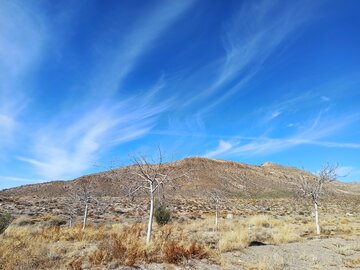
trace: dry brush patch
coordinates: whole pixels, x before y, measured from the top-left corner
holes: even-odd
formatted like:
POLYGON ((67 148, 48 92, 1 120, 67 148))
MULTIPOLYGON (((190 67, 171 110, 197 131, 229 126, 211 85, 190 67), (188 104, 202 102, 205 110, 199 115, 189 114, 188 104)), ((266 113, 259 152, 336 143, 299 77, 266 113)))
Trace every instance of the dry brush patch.
POLYGON ((52 269, 66 266, 70 269, 80 269, 84 263, 89 264, 93 267, 101 267, 111 262, 115 262, 122 265, 130 265, 156 262, 160 263, 165 262, 178 264, 190 259, 201 259, 209 256, 208 249, 204 244, 194 241, 183 235, 175 232, 172 226, 163 226, 157 229, 152 242, 148 245, 144 243, 145 235, 145 225, 133 225, 89 227, 83 230, 81 226, 70 228, 53 227, 41 228, 28 226, 24 227, 10 227, 0 239, 0 269, 52 269))
POLYGON ((357 258, 353 258, 344 260, 344 266, 350 268, 356 268, 360 267, 360 256, 355 257, 357 258))

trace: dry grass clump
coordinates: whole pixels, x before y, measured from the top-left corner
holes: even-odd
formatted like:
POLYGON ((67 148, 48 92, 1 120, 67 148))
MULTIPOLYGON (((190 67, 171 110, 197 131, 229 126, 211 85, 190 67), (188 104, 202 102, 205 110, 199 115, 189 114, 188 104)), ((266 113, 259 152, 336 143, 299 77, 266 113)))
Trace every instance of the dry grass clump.
POLYGON ((293 223, 289 220, 279 220, 272 217, 262 215, 260 216, 255 216, 245 220, 239 221, 227 221, 221 229, 219 244, 220 251, 228 251, 245 248, 253 241, 257 241, 266 244, 278 244, 294 242, 301 240, 299 226, 293 223))
POLYGON ((227 252, 229 251, 242 249, 248 246, 250 242, 251 239, 249 234, 247 230, 242 228, 238 228, 238 229, 231 230, 222 232, 220 236, 219 245, 219 250, 222 252, 227 252))
POLYGON ((337 217, 328 217, 324 218, 321 220, 322 230, 323 234, 334 235, 356 235, 360 234, 360 226, 359 217, 357 216, 341 216, 337 217))
POLYGON ((273 234, 272 232, 272 236, 271 243, 275 244, 279 244, 295 242, 302 240, 299 234, 298 228, 292 224, 286 223, 282 223, 280 227, 275 228, 273 234))
POLYGON ((267 228, 271 227, 275 223, 273 218, 270 217, 265 215, 257 215, 259 216, 254 216, 250 218, 248 222, 249 226, 257 228, 267 228))
POLYGON ((56 256, 52 256, 52 253, 49 252, 46 244, 44 243, 32 241, 32 239, 19 237, 5 237, 1 239, 0 254, 0 269, 45 269, 57 266, 57 260, 56 256))

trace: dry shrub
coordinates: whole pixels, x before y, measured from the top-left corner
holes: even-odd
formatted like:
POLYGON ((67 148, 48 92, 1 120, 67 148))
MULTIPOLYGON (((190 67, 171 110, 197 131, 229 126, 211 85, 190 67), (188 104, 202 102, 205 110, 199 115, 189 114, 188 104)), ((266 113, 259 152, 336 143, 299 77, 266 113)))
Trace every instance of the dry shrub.
POLYGON ((148 257, 146 252, 142 245, 130 245, 127 251, 127 257, 125 261, 125 265, 131 266, 135 264, 138 261, 147 261, 148 257))
POLYGON ((342 224, 338 225, 336 229, 338 233, 345 234, 352 234, 355 228, 350 225, 347 223, 340 223, 342 224))
POLYGON ((13 220, 12 216, 8 213, 0 213, 0 234, 1 234, 5 231, 12 221, 13 220))
POLYGON ((113 239, 111 248, 112 250, 110 251, 115 259, 117 259, 121 261, 125 258, 125 255, 127 250, 125 234, 120 234, 122 235, 113 235, 113 239))
POLYGON ((201 259, 206 257, 207 253, 204 246, 195 242, 191 243, 190 247, 186 247, 185 245, 175 241, 171 241, 167 243, 166 243, 163 250, 164 261, 168 263, 172 263, 175 264, 179 263, 185 259, 201 259))
POLYGON ((173 237, 172 232, 172 227, 166 225, 161 227, 153 236, 153 241, 148 245, 146 245, 142 236, 143 234, 143 225, 135 225, 128 228, 124 228, 122 231, 112 234, 110 240, 103 241, 98 247, 108 256, 109 260, 116 260, 118 263, 131 266, 137 263, 165 262, 174 263, 178 263, 184 259, 197 258, 199 259, 208 256, 204 245, 198 243, 189 241, 185 238, 180 236, 176 237, 173 237))
POLYGON ((183 246, 179 245, 174 241, 170 241, 170 242, 166 244, 163 251, 164 257, 165 262, 169 263, 173 263, 175 264, 180 262, 186 257, 185 255, 186 251, 183 246))
POLYGON ((76 242, 87 241, 85 242, 92 241, 99 241, 107 237, 108 233, 104 226, 97 227, 93 227, 89 225, 84 231, 80 225, 79 226, 75 226, 71 228, 62 228, 58 226, 52 226, 41 229, 37 231, 33 236, 37 238, 42 238, 42 240, 55 241, 72 241, 76 242))
POLYGON ((117 234, 112 234, 112 242, 110 252, 111 255, 121 263, 125 264, 130 266, 135 264, 137 259, 140 260, 146 258, 146 253, 143 242, 141 237, 142 231, 142 225, 134 225, 129 228, 124 228, 124 230, 117 234))
POLYGON ((95 266, 101 265, 107 261, 107 257, 108 257, 106 252, 102 250, 96 250, 88 256, 88 258, 91 264, 95 266))
POLYGON ((52 260, 49 255, 50 255, 45 243, 39 243, 28 238, 1 238, 0 255, 0 269, 47 269, 52 268, 50 267, 58 262, 52 260))
POLYGON ((54 217, 52 214, 46 214, 44 215, 40 218, 44 221, 49 221, 55 218, 54 217))
POLYGON ((80 258, 72 260, 69 264, 70 269, 75 270, 82 270, 82 260, 83 259, 80 258))
POLYGON ((344 260, 344 263, 345 267, 352 268, 356 268, 360 267, 360 256, 357 257, 352 259, 350 259, 344 260))
POLYGON ((188 253, 190 257, 190 258, 197 259, 202 259, 208 256, 208 252, 206 250, 205 246, 201 244, 196 242, 192 242, 189 248, 188 249, 188 253))
POLYGON ((134 265, 138 260, 142 260, 146 257, 146 253, 144 249, 144 245, 141 241, 140 235, 141 231, 139 231, 137 227, 132 227, 132 228, 121 233, 117 235, 112 235, 112 243, 110 253, 114 259, 115 259, 120 263, 130 266, 134 265))
POLYGON ((18 218, 12 223, 15 225, 20 227, 25 226, 32 225, 36 223, 38 221, 28 216, 22 216, 18 218))

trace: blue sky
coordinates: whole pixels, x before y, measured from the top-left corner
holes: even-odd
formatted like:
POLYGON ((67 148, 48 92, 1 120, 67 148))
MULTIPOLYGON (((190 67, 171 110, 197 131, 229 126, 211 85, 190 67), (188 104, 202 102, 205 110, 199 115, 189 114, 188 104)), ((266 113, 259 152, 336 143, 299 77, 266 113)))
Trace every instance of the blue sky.
POLYGON ((324 162, 339 163, 340 181, 360 181, 360 26, 360 1, 211 1, 193 0, 171 1, 54 1, 46 0, 34 1, 0 0, 0 188, 60 179, 70 179, 99 170, 94 164, 109 165, 111 160, 118 159, 126 165, 132 152, 152 155, 158 145, 174 159, 196 156, 233 160, 253 164, 269 161, 302 168, 315 172, 324 162))

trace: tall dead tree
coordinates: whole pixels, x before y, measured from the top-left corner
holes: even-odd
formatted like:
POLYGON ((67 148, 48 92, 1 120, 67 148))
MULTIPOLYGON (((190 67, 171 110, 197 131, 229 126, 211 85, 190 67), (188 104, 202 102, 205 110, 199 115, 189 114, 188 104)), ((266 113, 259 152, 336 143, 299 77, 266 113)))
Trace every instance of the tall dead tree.
POLYGON ((83 208, 83 216, 82 229, 84 230, 87 224, 87 220, 90 206, 97 206, 97 207, 101 205, 97 198, 95 196, 93 187, 91 183, 91 176, 87 176, 78 180, 72 185, 66 186, 67 196, 65 200, 65 210, 69 218, 70 227, 72 226, 73 220, 76 217, 78 208, 83 208))
POLYGON ((229 191, 232 190, 237 190, 237 186, 233 185, 238 181, 236 177, 236 175, 226 174, 226 172, 222 171, 217 171, 217 176, 219 180, 220 184, 216 188, 212 188, 209 192, 206 193, 208 200, 215 208, 215 223, 216 227, 218 225, 219 209, 220 207, 224 207, 228 199, 231 195, 229 191))
POLYGON ((162 151, 158 147, 158 156, 156 160, 152 159, 150 160, 146 157, 142 155, 133 156, 133 165, 127 167, 127 185, 128 195, 131 196, 145 192, 149 198, 150 203, 149 208, 149 215, 147 231, 146 243, 150 243, 151 239, 154 212, 155 196, 159 191, 165 192, 169 189, 177 189, 180 180, 187 178, 188 172, 181 171, 180 168, 173 163, 164 163, 162 151))
POLYGON ((72 186, 68 185, 64 187, 65 194, 64 203, 64 210, 69 219, 69 227, 71 228, 73 224, 73 222, 77 215, 77 211, 79 202, 78 195, 74 188, 72 186))
POLYGON ((337 175, 336 172, 337 166, 333 165, 327 163, 327 164, 322 167, 316 175, 305 177, 303 177, 301 182, 299 192, 300 196, 309 198, 313 204, 315 209, 315 217, 316 231, 317 235, 320 235, 321 229, 320 231, 319 216, 319 210, 320 199, 322 194, 324 190, 324 186, 328 183, 336 180, 337 175))
POLYGON ((219 190, 218 189, 214 189, 208 193, 209 199, 214 206, 215 204, 215 225, 218 226, 218 211, 221 200, 221 194, 219 190))

